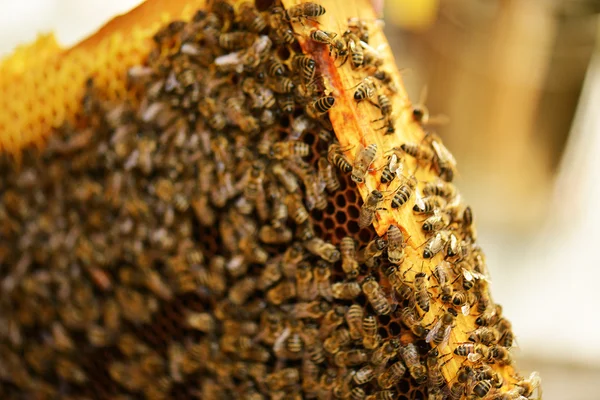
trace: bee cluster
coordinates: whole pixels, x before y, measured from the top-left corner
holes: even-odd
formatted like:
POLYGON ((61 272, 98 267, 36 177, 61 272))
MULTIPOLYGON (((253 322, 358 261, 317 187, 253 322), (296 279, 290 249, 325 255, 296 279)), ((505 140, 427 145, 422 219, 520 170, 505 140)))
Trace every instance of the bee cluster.
MULTIPOLYGON (((485 258, 475 243, 471 210, 461 205, 451 183, 454 167, 451 156, 434 134, 418 145, 407 143, 394 150, 380 180, 384 183, 400 178, 404 182, 393 196, 390 207, 399 208, 413 202, 415 215, 424 215, 423 230, 430 236, 421 253, 424 259, 438 257, 439 263, 431 275, 404 265, 406 243, 402 227, 391 225, 385 237, 378 237, 370 225, 386 196, 374 189, 363 204, 355 184, 363 182, 378 149, 373 145, 358 149, 354 160, 347 159, 331 128, 327 112, 336 103, 320 76, 320 64, 302 53, 290 21, 308 22, 326 13, 322 5, 305 3, 286 10, 270 3, 259 9, 252 3, 231 4, 213 0, 207 11, 199 11, 191 21, 173 21, 156 33, 148 62, 127 71, 133 88, 140 94, 139 104, 105 102, 90 78, 77 126, 64 126, 50 140, 45 151, 27 158, 17 173, 2 175, 0 213, 0 391, 7 399, 33 393, 38 398, 69 398, 336 399, 526 399, 538 384, 536 375, 501 393, 503 379, 489 364, 511 364, 512 329, 489 296, 485 258), (408 155, 434 167, 441 179, 433 183, 402 176, 402 159, 408 155), (450 349, 447 341, 457 320, 476 311, 478 329, 470 333, 469 341, 450 349), (436 296, 448 307, 429 325, 422 322, 436 296), (452 357, 461 357, 462 366, 454 378, 446 379, 440 369, 452 357)), ((358 69, 368 67, 369 74, 353 94, 356 102, 376 97, 375 79, 391 93, 395 91, 368 45, 368 26, 355 19, 343 35, 313 29, 309 39, 330 46, 332 54, 358 69)), ((394 133, 389 102, 381 90, 377 96, 386 134, 394 133)))

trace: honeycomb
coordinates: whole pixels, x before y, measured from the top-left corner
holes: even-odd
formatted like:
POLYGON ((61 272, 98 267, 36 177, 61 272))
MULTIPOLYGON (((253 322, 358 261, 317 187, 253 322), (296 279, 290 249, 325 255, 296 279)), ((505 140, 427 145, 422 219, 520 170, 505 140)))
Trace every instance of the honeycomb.
MULTIPOLYGON (((363 12, 360 20, 345 17, 358 11, 332 2, 293 4, 269 2, 233 3, 217 0, 179 19, 168 17, 143 37, 154 38, 151 45, 133 40, 145 56, 125 63, 113 59, 116 77, 89 72, 72 91, 77 102, 63 116, 77 116, 75 124, 56 119, 53 133, 42 126, 48 145, 27 151, 18 167, 5 159, 0 187, 0 262, 7 267, 0 276, 4 295, 0 303, 0 393, 6 398, 39 398, 366 399, 519 399, 532 397, 540 381, 536 374, 525 380, 511 368, 512 329, 489 295, 485 258, 476 244, 470 209, 464 206, 451 183, 452 158, 435 134, 423 135, 420 121, 396 77, 360 88, 367 99, 356 102, 356 82, 370 82, 391 63, 385 49, 375 50, 383 39, 379 24, 363 12), (384 135, 373 121, 381 116, 383 102, 368 90, 387 94, 398 114, 387 117, 399 134, 384 135), (353 44, 374 52, 357 67, 353 53, 343 62, 340 46, 353 44), (359 180, 359 160, 375 142, 380 147, 359 180), (405 203, 396 209, 390 203, 413 178, 415 182, 405 203), (365 206, 376 187, 382 191, 384 208, 365 206), (328 45, 309 38, 315 28, 330 32, 328 45), (392 183, 380 183, 385 167, 395 170, 392 183), (435 217, 444 225, 425 232, 422 225, 435 217), (346 158, 352 171, 343 172, 333 156, 346 158), (394 154, 398 168, 392 168, 387 150, 394 154), (350 322, 356 314, 363 314, 357 327, 350 322), (357 255, 343 249, 353 242, 357 255), (377 326, 371 335, 367 329, 374 320, 377 326), (389 274, 394 265, 400 275, 389 274)), ((49 36, 36 45, 48 49, 48 60, 60 52, 49 36)), ((79 46, 103 49, 93 37, 79 46)))

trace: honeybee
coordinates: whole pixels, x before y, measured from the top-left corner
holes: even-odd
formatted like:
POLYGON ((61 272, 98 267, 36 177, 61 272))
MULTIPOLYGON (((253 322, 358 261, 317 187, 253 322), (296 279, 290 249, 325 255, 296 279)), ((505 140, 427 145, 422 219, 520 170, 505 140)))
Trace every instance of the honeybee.
MULTIPOLYGON (((292 7, 285 11, 285 16, 288 21, 300 21, 303 19, 312 19, 318 17, 326 13, 326 9, 317 3, 307 2, 292 7)), ((282 12, 278 9, 274 9, 273 12, 282 12)))
POLYGON ((407 328, 408 327, 416 336, 422 338, 426 336, 430 331, 424 327, 421 323, 414 311, 411 307, 403 307, 400 312, 400 316, 401 320, 407 328))
MULTIPOLYGON (((432 162, 435 156, 433 150, 423 145, 412 143, 405 143, 400 146, 401 150, 407 154, 413 157, 418 161, 423 162, 432 162)), ((395 148, 393 149, 397 151, 399 149, 395 148)))
POLYGON ((369 360, 369 354, 365 350, 361 349, 352 349, 354 350, 341 351, 335 354, 334 363, 339 367, 343 367, 361 365, 369 360))
POLYGON ((387 163, 382 171, 380 182, 387 184, 394 180, 398 176, 401 174, 403 168, 402 161, 399 162, 396 154, 392 154, 389 158, 387 163))
POLYGON ((388 258, 391 263, 396 265, 401 264, 404 259, 404 246, 405 248, 404 238, 402 232, 398 227, 394 225, 390 225, 388 229, 387 235, 388 243, 388 258))
POLYGON ((325 114, 334 106, 335 102, 335 97, 326 95, 319 98, 312 103, 311 102, 310 108, 312 115, 316 117, 321 114, 325 114))
POLYGON ((439 231, 445 228, 450 224, 450 220, 449 216, 445 213, 441 212, 434 212, 434 214, 426 219, 423 224, 422 227, 425 232, 434 232, 439 231))
POLYGON ((219 39, 219 46, 226 50, 238 50, 243 48, 248 47, 253 43, 256 38, 256 34, 254 33, 239 31, 235 32, 229 32, 220 34, 219 39))
POLYGON ((244 189, 244 195, 249 201, 256 202, 259 192, 263 192, 264 171, 265 167, 263 163, 259 161, 253 163, 251 168, 248 172, 248 176, 247 183, 244 189))
MULTIPOLYGON (((489 352, 481 355, 486 359, 491 358, 497 361, 501 365, 508 365, 512 363, 512 357, 508 349, 497 345, 494 345, 489 348, 489 352)), ((474 346, 485 346, 483 345, 476 345, 474 346)))
POLYGON ((316 268, 314 269, 314 273, 315 287, 316 291, 320 296, 329 301, 333 300, 333 294, 331 285, 330 281, 331 275, 331 268, 329 264, 322 260, 318 260, 316 264, 316 268))
POLYGON ((201 313, 194 312, 186 313, 186 322, 188 326, 192 328, 205 333, 209 333, 213 332, 216 326, 215 321, 213 317, 210 313, 205 312, 201 313))
POLYGON ((245 26, 248 30, 255 33, 259 33, 263 31, 266 27, 266 22, 261 13, 255 8, 253 4, 249 2, 245 2, 240 5, 238 12, 238 14, 240 17, 241 24, 245 26))
POLYGON ((345 316, 351 338, 354 340, 360 339, 362 336, 362 325, 363 317, 364 313, 362 307, 356 304, 352 304, 349 308, 345 316))
POLYGON ((378 208, 378 206, 383 200, 384 196, 381 192, 375 189, 368 195, 363 205, 360 210, 359 218, 358 223, 360 228, 364 228, 372 224, 373 220, 374 220, 376 211, 382 208, 378 208))
POLYGON ((385 84, 388 89, 393 93, 397 93, 399 91, 398 90, 393 81, 393 79, 390 73, 386 71, 378 69, 373 75, 373 77, 379 80, 383 84, 385 84))
POLYGON ((541 400, 541 378, 538 373, 534 371, 530 375, 530 377, 526 380, 522 380, 516 383, 519 392, 523 397, 528 398, 533 395, 534 392, 537 388, 539 397, 541 400))
POLYGON ((277 103, 282 112, 287 113, 285 114, 290 114, 294 111, 295 107, 295 102, 292 94, 283 94, 277 97, 277 103))
POLYGON ((316 288, 313 282, 313 273, 311 267, 307 264, 300 264, 296 270, 296 291, 297 295, 300 300, 313 300, 316 296, 316 288))
POLYGON ((383 252, 387 247, 388 244, 387 241, 379 237, 377 237, 369 242, 366 246, 359 251, 357 257, 359 263, 365 263, 371 268, 376 258, 380 257, 383 252))
POLYGON ((445 379, 441 371, 441 367, 438 361, 439 357, 439 352, 436 347, 428 352, 426 360, 426 364, 428 373, 428 386, 430 392, 434 392, 446 383, 445 379))
POLYGON ((342 261, 342 268, 348 278, 357 278, 359 271, 359 264, 356 258, 356 254, 355 241, 350 237, 344 237, 340 243, 340 250, 342 261))
POLYGON ((288 212, 296 224, 301 224, 308 220, 309 216, 308 212, 304 206, 301 196, 296 193, 291 193, 287 195, 285 200, 287 205, 288 212))
POLYGON ((395 392, 390 390, 385 390, 383 391, 378 391, 374 393, 376 394, 369 395, 364 399, 366 400, 393 400, 395 397, 395 392))
POLYGON ((492 382, 489 380, 483 380, 478 382, 472 387, 471 391, 473 398, 483 398, 489 393, 493 386, 492 382))
POLYGON ((279 305, 289 300, 290 300, 296 296, 296 286, 293 282, 285 280, 281 282, 267 291, 266 296, 268 302, 274 305, 279 305))
POLYGON ((231 302, 235 305, 240 305, 244 304, 253 293, 256 289, 256 280, 251 277, 247 277, 238 281, 233 285, 229 291, 228 297, 231 302))
POLYGON ((513 346, 514 336, 510 322, 503 318, 501 318, 498 322, 496 326, 498 332, 500 337, 498 344, 504 347, 509 348, 513 346))
POLYGON ((452 181, 456 172, 456 160, 443 144, 440 140, 435 140, 435 139, 431 141, 431 145, 435 153, 435 164, 437 168, 439 176, 444 180, 448 182, 452 181))
MULTIPOLYGON (((496 324, 499 319, 502 315, 502 310, 501 306, 497 304, 486 308, 476 319, 475 323, 479 326, 492 326, 496 324)), ((478 299, 480 305, 483 299, 489 299, 488 291, 483 291, 478 294, 479 298, 478 299)))
POLYGON ((434 345, 444 347, 448 340, 453 327, 454 322, 456 317, 456 313, 453 309, 449 309, 448 311, 443 314, 441 318, 437 321, 436 325, 432 328, 426 337, 426 342, 428 343, 433 342, 434 345))
POLYGON ((310 148, 308 144, 300 141, 287 140, 273 144, 269 156, 272 158, 279 160, 296 156, 301 157, 307 156, 310 152, 310 148))
POLYGON ((265 265, 257 281, 257 289, 264 290, 270 287, 276 283, 282 278, 282 274, 281 267, 279 261, 275 260, 269 260, 265 265))
POLYGON ((269 22, 272 29, 270 33, 273 40, 277 43, 293 44, 296 40, 295 36, 293 32, 285 21, 283 15, 279 13, 275 13, 270 16, 269 22))
POLYGON ((333 263, 337 262, 340 258, 340 253, 335 246, 330 243, 328 243, 319 238, 313 238, 304 242, 305 248, 311 253, 320 257, 324 260, 328 262, 333 263))
POLYGON ((360 369, 354 374, 353 379, 354 383, 358 385, 362 385, 367 383, 372 380, 375 376, 375 369, 370 365, 366 365, 360 369))
POLYGON ((362 47, 360 38, 350 30, 347 30, 343 36, 346 41, 350 56, 351 65, 353 69, 359 68, 363 65, 364 61, 364 52, 362 47))
POLYGON ((279 228, 276 228, 270 225, 263 225, 259 231, 259 238, 263 243, 270 244, 282 244, 290 242, 292 239, 292 232, 289 228, 284 226, 279 228))
POLYGON ((394 338, 395 339, 390 339, 382 343, 376 348, 371 356, 370 363, 375 366, 385 366, 391 359, 395 358, 401 346, 399 340, 394 338))
POLYGON ((365 77, 362 82, 358 84, 353 96, 355 101, 359 102, 367 99, 371 99, 374 95, 376 91, 375 81, 370 77, 365 77))
POLYGON ((335 354, 340 351, 341 348, 350 343, 352 339, 348 329, 343 328, 337 329, 323 342, 323 346, 326 351, 331 354, 335 354))
POLYGON ((426 259, 432 258, 443 249, 446 244, 448 240, 448 234, 443 231, 436 233, 436 235, 429 240, 425 246, 423 253, 423 257, 426 259))
POLYGON ((316 364, 322 364, 325 360, 325 355, 324 351, 323 344, 319 338, 317 337, 318 333, 313 335, 308 334, 307 336, 311 339, 307 341, 306 348, 309 359, 316 364))
POLYGON ((413 207, 413 211, 417 213, 425 214, 434 213, 439 210, 445 207, 446 203, 445 199, 441 197, 437 196, 431 196, 423 198, 417 198, 414 206, 413 207))
POLYGON ((268 374, 265 380, 266 385, 268 386, 270 390, 275 391, 283 389, 287 387, 293 386, 299 383, 300 375, 298 369, 294 368, 284 368, 280 370, 269 374, 268 374))
POLYGON ((333 330, 335 330, 339 325, 343 323, 347 307, 343 306, 337 306, 332 309, 322 318, 319 330, 319 338, 325 338, 329 336, 333 330))
POLYGON ((412 178, 406 179, 404 183, 398 187, 393 196, 391 204, 392 208, 398 208, 408 202, 414 191, 417 184, 417 179, 413 176, 412 178))
POLYGON ((423 312, 428 312, 430 308, 430 295, 428 291, 428 284, 426 274, 422 272, 420 272, 415 275, 414 282, 415 298, 415 302, 418 306, 423 312))
POLYGON ((280 77, 269 81, 269 87, 275 92, 279 94, 287 94, 292 93, 295 87, 294 83, 291 78, 285 77, 280 77))
POLYGON ((330 57, 333 52, 336 57, 346 57, 348 50, 346 44, 343 40, 337 37, 337 33, 331 32, 316 29, 310 32, 310 39, 316 42, 328 45, 330 49, 329 53, 330 57))
POLYGON ((311 82, 315 74, 316 66, 316 62, 311 57, 303 55, 298 55, 293 58, 292 64, 294 69, 296 73, 300 73, 304 82, 311 82))
POLYGON ((352 300, 359 296, 362 292, 361 287, 359 283, 355 281, 349 281, 345 282, 336 282, 331 286, 333 298, 337 299, 346 300, 352 300))
POLYGON ((335 166, 343 172, 348 173, 352 171, 353 167, 343 154, 342 150, 339 144, 335 143, 331 143, 328 148, 328 156, 327 158, 330 163, 335 166))
POLYGON ((404 276, 400 272, 395 266, 391 266, 385 272, 388 279, 390 283, 403 300, 413 300, 414 296, 412 288, 404 282, 404 276))
POLYGON ((321 157, 318 161, 318 171, 319 179, 324 182, 328 192, 332 193, 336 191, 340 188, 340 183, 334 170, 332 164, 328 161, 326 157, 321 157))
POLYGON ((379 386, 383 389, 388 389, 398 383, 400 379, 404 376, 406 372, 406 368, 401 360, 393 364, 385 371, 378 377, 377 381, 379 386))
POLYGON ((482 344, 466 343, 457 345, 454 351, 454 354, 465 357, 471 362, 475 362, 482 359, 487 360, 490 356, 490 348, 482 344))
POLYGON ((286 190, 289 194, 294 193, 298 190, 299 186, 298 182, 295 176, 286 169, 279 163, 271 163, 270 170, 277 179, 286 190))
POLYGON ((363 183, 367 172, 369 168, 375 159, 377 152, 377 144, 371 144, 364 148, 361 143, 356 152, 354 162, 352 168, 351 179, 355 182, 359 183, 363 183))
POLYGON ((363 282, 362 286, 362 290, 371 305, 377 314, 381 315, 385 315, 389 314, 392 310, 391 306, 383 291, 373 276, 368 276, 363 282))
POLYGON ((412 343, 400 347, 398 351, 401 357, 409 371, 410 374, 415 380, 418 384, 423 384, 427 379, 427 371, 425 366, 419 362, 419 355, 416 346, 412 343))
POLYGON ((423 188, 423 194, 427 196, 439 196, 445 198, 449 200, 456 196, 456 189, 454 185, 450 183, 442 181, 436 182, 427 182, 423 188))

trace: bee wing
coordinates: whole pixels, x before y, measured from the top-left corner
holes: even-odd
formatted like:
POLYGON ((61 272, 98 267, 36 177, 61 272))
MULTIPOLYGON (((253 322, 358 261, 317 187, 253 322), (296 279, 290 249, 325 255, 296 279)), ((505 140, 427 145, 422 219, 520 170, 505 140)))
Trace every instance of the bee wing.
POLYGON ((279 353, 282 349, 283 350, 286 339, 288 338, 291 333, 289 326, 287 326, 275 341, 273 345, 273 350, 275 353, 279 353))
POLYGON ((330 285, 326 282, 320 282, 317 284, 318 292, 321 296, 322 297, 328 301, 332 301, 333 299, 332 289, 330 285))
POLYGON ((445 328, 443 340, 440 345, 441 348, 443 348, 447 346, 453 326, 454 325, 450 325, 445 328))
POLYGON ((471 307, 469 303, 467 303, 461 307, 461 311, 463 315, 468 316, 470 313, 470 309, 471 307))
POLYGON ((434 140, 431 144, 435 151, 438 157, 443 159, 448 160, 448 162, 454 166, 456 165, 456 160, 453 155, 452 155, 444 145, 434 140))
POLYGON ((483 357, 482 354, 478 353, 470 353, 472 354, 468 354, 467 359, 471 362, 476 362, 482 358, 483 357))
POLYGON ((442 322, 441 318, 440 318, 435 325, 429 332, 426 337, 426 342, 429 343, 433 340, 433 338, 436 334, 439 329, 440 329, 442 322))
POLYGON ((474 278, 473 273, 464 268, 462 268, 462 273, 464 277, 467 281, 472 281, 474 278))

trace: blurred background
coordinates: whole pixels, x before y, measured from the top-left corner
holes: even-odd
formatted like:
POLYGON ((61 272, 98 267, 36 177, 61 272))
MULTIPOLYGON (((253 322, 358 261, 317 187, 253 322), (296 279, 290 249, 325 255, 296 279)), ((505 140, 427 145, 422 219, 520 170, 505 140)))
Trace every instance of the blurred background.
MULTIPOLYGON (((460 173, 456 181, 465 198, 475 209, 480 242, 487 255, 493 281, 493 294, 513 323, 519 346, 514 352, 524 373, 538 369, 544 380, 544 399, 598 400, 596 381, 600 374, 600 254, 600 210, 600 62, 599 0, 388 0, 383 9, 387 35, 413 102, 424 101, 433 117, 431 128, 437 131, 458 160, 460 173)), ((26 0, 20 1, 0 0, 0 56, 8 53, 19 43, 34 40, 38 33, 54 31, 60 43, 68 46, 91 34, 112 17, 137 5, 140 0, 26 0)))

